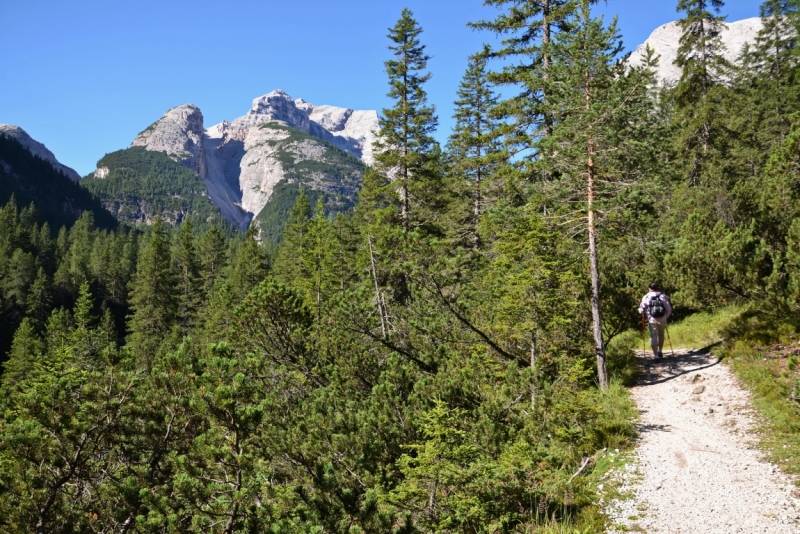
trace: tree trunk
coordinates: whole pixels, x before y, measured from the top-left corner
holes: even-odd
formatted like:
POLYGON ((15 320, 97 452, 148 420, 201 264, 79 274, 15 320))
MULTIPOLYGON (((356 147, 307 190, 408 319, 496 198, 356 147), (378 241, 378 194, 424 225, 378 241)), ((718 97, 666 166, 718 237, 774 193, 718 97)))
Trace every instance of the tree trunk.
POLYGON ((383 339, 386 339, 387 337, 382 300, 379 288, 374 257, 371 240, 371 236, 368 235, 368 242, 375 290, 376 296, 376 303, 380 318, 383 339))
MULTIPOLYGON (((589 253, 591 284, 591 303, 596 359, 599 385, 604 391, 608 385, 607 367, 602 334, 602 323, 600 309, 600 287, 596 237, 594 202, 595 188, 595 181, 594 142, 590 131, 588 142, 587 179, 587 220, 589 239, 589 253)), ((586 110, 589 111, 591 106, 591 90, 590 75, 587 71, 585 84, 586 104, 586 110)))
POLYGON ((531 381, 531 409, 535 410, 536 403, 535 374, 536 350, 536 338, 535 331, 531 332, 530 351, 531 381))

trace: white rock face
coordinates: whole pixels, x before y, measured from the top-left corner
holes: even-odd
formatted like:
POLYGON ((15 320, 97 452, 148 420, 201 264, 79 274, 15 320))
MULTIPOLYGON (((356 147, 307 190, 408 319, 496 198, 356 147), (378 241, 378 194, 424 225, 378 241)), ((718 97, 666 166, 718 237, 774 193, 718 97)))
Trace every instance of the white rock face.
MULTIPOLYGON (((667 85, 674 85, 680 80, 681 70, 674 63, 677 58, 681 29, 676 22, 670 22, 657 28, 643 44, 639 45, 631 55, 628 60, 631 65, 639 65, 645 56, 645 50, 648 45, 652 48, 656 56, 660 56, 659 65, 656 72, 656 77, 660 83, 667 85)), ((745 43, 752 43, 763 26, 760 17, 754 17, 726 24, 726 28, 721 33, 720 37, 726 48, 724 56, 728 61, 735 63, 745 43)))
POLYGON ((18 141, 30 152, 48 162, 56 169, 60 171, 69 178, 74 181, 78 181, 82 178, 75 170, 60 163, 49 149, 43 144, 33 139, 23 129, 18 126, 7 124, 0 124, 0 134, 15 138, 18 141))
MULTIPOLYGON (((171 109, 158 121, 137 136, 132 145, 165 152, 184 165, 195 170, 204 181, 210 198, 226 218, 240 228, 244 228, 267 204, 278 182, 298 179, 286 166, 305 161, 322 162, 329 160, 328 147, 314 138, 326 141, 360 159, 367 164, 372 164, 372 146, 378 127, 378 114, 374 111, 361 111, 325 105, 316 106, 301 99, 294 100, 282 90, 276 90, 253 100, 249 111, 243 116, 203 129, 203 115, 195 105, 187 104, 171 109), (301 131, 314 137, 300 140, 292 139, 287 126, 301 131)), ((346 172, 345 184, 336 183, 343 178, 305 172, 304 179, 312 182, 309 186, 334 194, 355 195, 352 176, 346 172)))
POLYGON ((183 165, 196 171, 202 179, 206 173, 203 149, 203 139, 204 131, 202 114, 199 108, 192 104, 186 104, 168 110, 163 117, 138 135, 131 144, 132 147, 141 146, 149 150, 165 152, 183 165))

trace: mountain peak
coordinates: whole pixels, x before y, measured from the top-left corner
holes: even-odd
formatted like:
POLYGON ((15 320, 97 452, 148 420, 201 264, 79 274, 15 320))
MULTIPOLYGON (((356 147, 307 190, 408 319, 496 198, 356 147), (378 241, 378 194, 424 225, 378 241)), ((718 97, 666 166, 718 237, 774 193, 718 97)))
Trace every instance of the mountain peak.
POLYGON ((60 163, 49 149, 43 144, 32 138, 25 130, 18 126, 9 124, 0 124, 0 134, 2 134, 15 139, 19 142, 31 153, 50 163, 55 169, 60 171, 69 178, 74 181, 78 181, 82 178, 75 170, 60 163))
MULTIPOLYGON (((660 84, 673 85, 679 81, 681 74, 680 68, 674 63, 677 57, 680 37, 682 32, 677 20, 660 26, 653 31, 646 41, 638 46, 628 59, 629 65, 640 65, 645 56, 647 45, 653 50, 656 56, 660 56, 659 63, 656 69, 656 78, 660 84)), ((725 24, 725 28, 720 33, 720 38, 725 47, 723 55, 728 62, 735 63, 745 43, 752 43, 763 26, 761 19, 758 16, 725 24)))
POLYGON ((165 152, 184 166, 196 170, 202 179, 205 174, 205 166, 203 156, 203 114, 195 104, 184 104, 170 109, 160 119, 138 134, 132 143, 130 147, 141 146, 153 151, 160 151, 165 152))

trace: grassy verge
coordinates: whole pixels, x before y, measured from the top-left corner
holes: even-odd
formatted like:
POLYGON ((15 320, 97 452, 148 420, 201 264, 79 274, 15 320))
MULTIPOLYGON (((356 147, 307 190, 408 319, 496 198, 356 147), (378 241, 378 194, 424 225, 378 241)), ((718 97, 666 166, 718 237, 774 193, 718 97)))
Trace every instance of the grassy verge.
POLYGON ((742 314, 742 308, 737 306, 730 306, 715 311, 694 314, 679 322, 669 325, 668 329, 673 348, 700 349, 724 341, 731 327, 742 314))
POLYGON ((725 350, 724 354, 732 369, 741 382, 751 393, 754 406, 762 417, 759 427, 759 443, 771 461, 779 465, 784 472, 800 475, 800 404, 790 397, 796 396, 800 380, 797 356, 800 352, 800 344, 790 340, 773 345, 768 349, 745 340, 737 342, 725 350))

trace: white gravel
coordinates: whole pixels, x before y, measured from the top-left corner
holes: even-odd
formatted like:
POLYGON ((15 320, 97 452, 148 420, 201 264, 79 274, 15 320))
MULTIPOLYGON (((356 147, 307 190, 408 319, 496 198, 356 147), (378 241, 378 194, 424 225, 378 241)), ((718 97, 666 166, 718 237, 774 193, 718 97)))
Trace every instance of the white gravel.
POLYGON ((755 415, 752 411, 748 393, 739 386, 729 369, 711 354, 681 350, 661 361, 653 361, 652 356, 640 359, 642 373, 639 384, 631 390, 640 412, 640 438, 633 462, 627 466, 627 476, 618 475, 628 499, 611 503, 606 510, 620 530, 654 533, 771 533, 800 533, 800 494, 790 478, 764 459, 755 446, 755 415))

